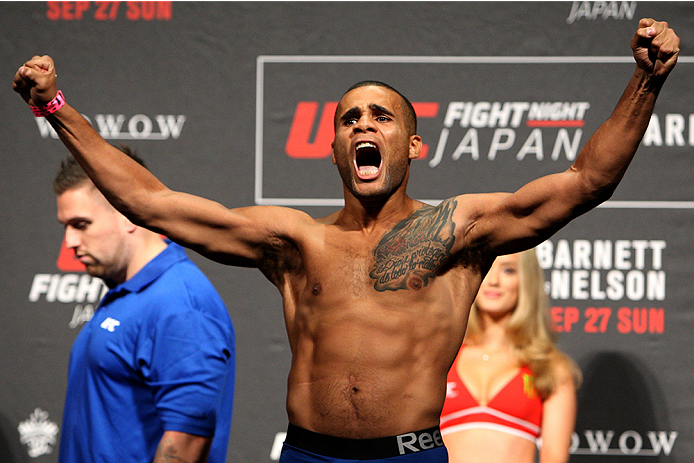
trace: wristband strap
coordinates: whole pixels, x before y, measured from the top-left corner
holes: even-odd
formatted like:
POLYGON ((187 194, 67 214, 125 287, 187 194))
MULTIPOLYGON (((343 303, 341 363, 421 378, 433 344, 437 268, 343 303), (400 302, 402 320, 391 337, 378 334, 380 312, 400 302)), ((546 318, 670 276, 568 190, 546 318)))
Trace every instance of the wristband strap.
POLYGON ((65 99, 63 93, 59 90, 55 98, 45 105, 40 107, 30 106, 31 109, 35 117, 44 117, 52 114, 58 111, 65 103, 65 99))

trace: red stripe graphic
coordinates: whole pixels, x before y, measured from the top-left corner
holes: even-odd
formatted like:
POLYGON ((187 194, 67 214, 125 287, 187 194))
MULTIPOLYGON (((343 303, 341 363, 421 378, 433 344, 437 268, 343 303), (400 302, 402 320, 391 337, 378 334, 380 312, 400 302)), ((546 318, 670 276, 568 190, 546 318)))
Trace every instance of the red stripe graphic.
POLYGON ((527 120, 527 127, 584 127, 584 120, 560 120, 556 121, 548 120, 527 120))

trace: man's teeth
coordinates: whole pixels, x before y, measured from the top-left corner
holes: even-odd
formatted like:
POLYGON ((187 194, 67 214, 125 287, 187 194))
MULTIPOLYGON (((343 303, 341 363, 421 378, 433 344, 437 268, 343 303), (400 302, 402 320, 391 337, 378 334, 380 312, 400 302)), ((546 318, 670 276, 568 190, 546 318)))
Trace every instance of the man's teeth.
POLYGON ((356 149, 358 150, 362 148, 369 148, 376 149, 376 145, 372 143, 368 142, 363 142, 356 145, 356 149))
MULTIPOLYGON (((373 163, 367 162, 366 161, 366 165, 359 166, 358 168, 360 175, 367 177, 377 175, 379 171, 379 166, 374 166, 373 163)), ((356 151, 364 149, 378 150, 377 146, 371 142, 365 141, 357 143, 356 147, 356 151)))

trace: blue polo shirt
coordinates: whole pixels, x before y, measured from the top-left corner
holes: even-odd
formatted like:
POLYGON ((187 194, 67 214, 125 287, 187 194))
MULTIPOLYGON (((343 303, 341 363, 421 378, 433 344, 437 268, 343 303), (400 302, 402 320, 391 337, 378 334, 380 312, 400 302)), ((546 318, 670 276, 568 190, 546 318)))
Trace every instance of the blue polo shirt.
POLYGON ((164 431, 171 430, 202 436, 214 436, 208 462, 221 463, 225 461, 230 430, 235 370, 235 338, 232 323, 225 305, 211 283, 186 255, 182 247, 170 242, 166 248, 128 281, 110 289, 92 318, 81 330, 72 348, 68 373, 68 385, 61 434, 59 461, 63 463, 151 462, 164 431))

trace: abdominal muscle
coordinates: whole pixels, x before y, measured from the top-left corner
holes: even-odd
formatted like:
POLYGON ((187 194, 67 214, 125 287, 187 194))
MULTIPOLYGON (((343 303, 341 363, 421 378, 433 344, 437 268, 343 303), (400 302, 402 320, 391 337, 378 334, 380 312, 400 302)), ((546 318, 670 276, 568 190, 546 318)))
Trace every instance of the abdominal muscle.
POLYGON ((298 314, 294 330, 289 337, 294 339, 292 367, 289 375, 287 407, 290 423, 315 432, 340 437, 361 439, 382 437, 420 430, 438 425, 446 390, 446 374, 459 346, 465 328, 450 330, 454 311, 450 306, 441 308, 439 303, 433 312, 413 308, 393 309, 369 303, 368 307, 353 305, 345 309, 318 308, 305 318, 298 314))
POLYGON ((364 439, 389 436, 437 426, 444 393, 425 381, 409 368, 389 369, 352 363, 348 365, 315 367, 311 382, 294 379, 299 376, 293 370, 289 377, 288 410, 291 423, 319 433, 345 438, 364 439))

